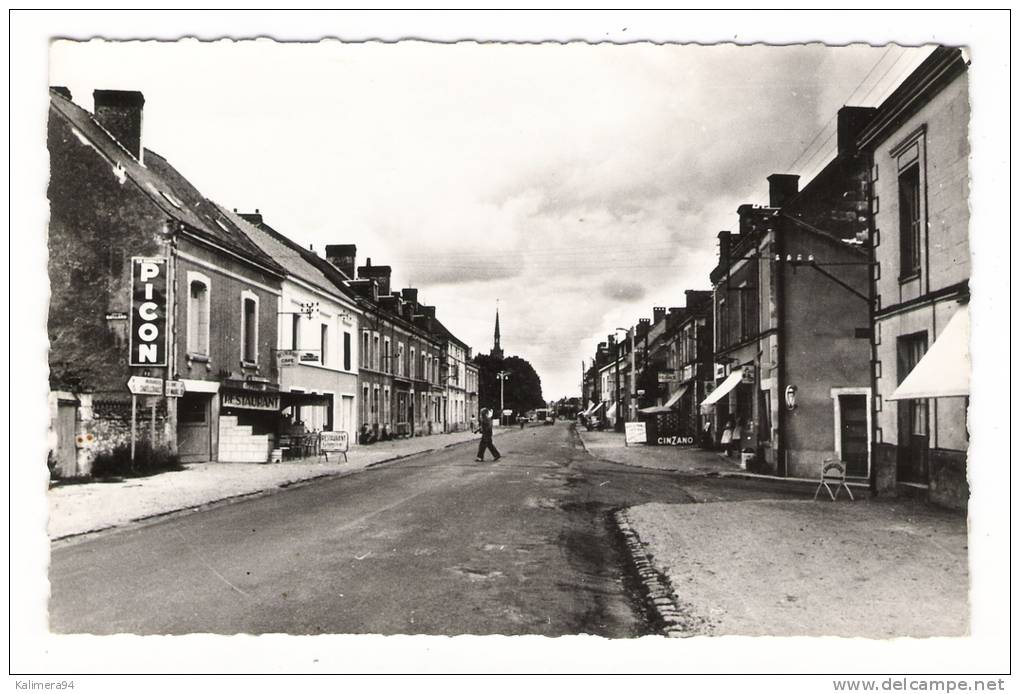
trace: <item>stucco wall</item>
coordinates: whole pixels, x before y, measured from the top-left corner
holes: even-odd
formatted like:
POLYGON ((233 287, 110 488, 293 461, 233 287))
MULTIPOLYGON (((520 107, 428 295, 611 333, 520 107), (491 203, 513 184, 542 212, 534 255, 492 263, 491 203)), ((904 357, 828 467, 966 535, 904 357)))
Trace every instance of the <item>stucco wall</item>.
MULTIPOLYGON (((811 267, 786 267, 783 276, 784 321, 783 373, 786 381, 780 384, 780 392, 789 384, 797 387, 797 408, 784 416, 784 432, 789 476, 816 477, 823 459, 835 455, 834 412, 831 388, 869 387, 870 343, 868 339, 870 320, 867 302, 811 267), (864 329, 862 337, 855 336, 857 328, 864 329)), ((867 295, 867 265, 823 265, 827 262, 866 262, 866 256, 835 245, 831 240, 819 238, 816 234, 788 226, 786 246, 791 254, 813 255, 825 270, 867 295)))
POLYGON ((884 307, 892 306, 918 292, 923 293, 958 283, 968 278, 971 270, 968 229, 969 225, 969 184, 968 159, 970 152, 968 136, 969 120, 968 80, 965 72, 939 93, 922 109, 906 121, 875 147, 874 160, 877 177, 873 182, 873 194, 879 198, 875 222, 879 242, 875 250, 881 276, 875 285, 884 307), (922 196, 926 202, 927 226, 922 230, 920 287, 900 287, 899 276, 900 249, 899 240, 898 170, 894 148, 922 126, 926 129, 923 140, 923 164, 920 168, 922 196))

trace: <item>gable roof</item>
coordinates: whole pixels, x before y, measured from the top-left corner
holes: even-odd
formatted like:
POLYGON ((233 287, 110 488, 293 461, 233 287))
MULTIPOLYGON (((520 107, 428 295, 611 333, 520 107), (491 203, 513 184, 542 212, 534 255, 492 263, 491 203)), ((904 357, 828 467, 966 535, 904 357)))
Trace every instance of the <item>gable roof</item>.
POLYGON ((124 181, 130 180, 169 218, 181 223, 183 233, 212 245, 221 247, 274 274, 283 275, 283 268, 259 249, 217 205, 205 197, 160 155, 148 149, 144 150, 144 165, 133 156, 105 129, 89 113, 57 91, 51 90, 51 110, 66 121, 79 141, 90 147, 111 165, 113 175, 124 181))
POLYGON ((452 334, 446 326, 433 316, 432 321, 433 332, 442 337, 466 350, 468 347, 465 343, 452 334))
POLYGON ((352 302, 354 298, 353 292, 344 285, 331 279, 323 267, 313 262, 310 256, 315 256, 314 252, 303 248, 295 242, 263 222, 257 224, 247 221, 240 215, 221 207, 220 212, 230 219, 248 238, 266 254, 279 264, 288 275, 301 280, 327 293, 340 296, 352 302))

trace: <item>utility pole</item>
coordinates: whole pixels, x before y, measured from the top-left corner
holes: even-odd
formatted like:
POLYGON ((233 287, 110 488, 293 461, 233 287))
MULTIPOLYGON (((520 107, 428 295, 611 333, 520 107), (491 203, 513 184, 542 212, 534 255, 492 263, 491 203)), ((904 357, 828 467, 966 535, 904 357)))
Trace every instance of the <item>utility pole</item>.
POLYGON ((621 417, 620 386, 619 372, 620 366, 620 342, 615 339, 616 332, 622 332, 629 336, 629 330, 622 328, 616 328, 614 332, 615 359, 616 375, 616 392, 615 396, 616 412, 616 421, 613 429, 618 432, 624 431, 623 423, 626 417, 621 417))
POLYGON ((500 424, 505 424, 503 421, 504 399, 504 382, 509 376, 511 372, 509 371, 500 371, 496 374, 500 381, 500 424))
POLYGON ((628 331, 630 335, 631 355, 631 367, 630 372, 631 376, 630 399, 630 411, 628 417, 628 421, 636 421, 637 374, 636 369, 635 346, 635 330, 633 327, 628 331))

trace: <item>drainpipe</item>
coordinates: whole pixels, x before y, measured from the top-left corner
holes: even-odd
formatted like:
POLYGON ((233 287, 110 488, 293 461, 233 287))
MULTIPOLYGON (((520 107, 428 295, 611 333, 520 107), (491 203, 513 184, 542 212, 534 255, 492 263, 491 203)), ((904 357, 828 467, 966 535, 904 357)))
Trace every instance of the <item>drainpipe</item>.
POLYGON ((786 425, 788 418, 788 412, 785 403, 786 372, 785 349, 786 328, 785 321, 785 265, 781 260, 776 262, 775 257, 785 258, 784 232, 787 223, 780 218, 776 226, 775 241, 775 255, 770 260, 774 268, 774 278, 776 287, 777 353, 776 375, 778 408, 777 435, 777 474, 784 478, 788 473, 787 458, 786 425))

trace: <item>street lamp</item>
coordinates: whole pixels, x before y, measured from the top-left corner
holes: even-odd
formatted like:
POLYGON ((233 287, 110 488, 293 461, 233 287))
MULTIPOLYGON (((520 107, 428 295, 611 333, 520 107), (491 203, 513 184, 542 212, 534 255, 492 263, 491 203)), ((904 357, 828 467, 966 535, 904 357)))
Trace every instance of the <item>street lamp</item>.
POLYGON ((510 371, 500 371, 496 374, 500 381, 500 421, 501 425, 506 423, 503 421, 504 399, 504 381, 508 378, 511 373, 510 371))

